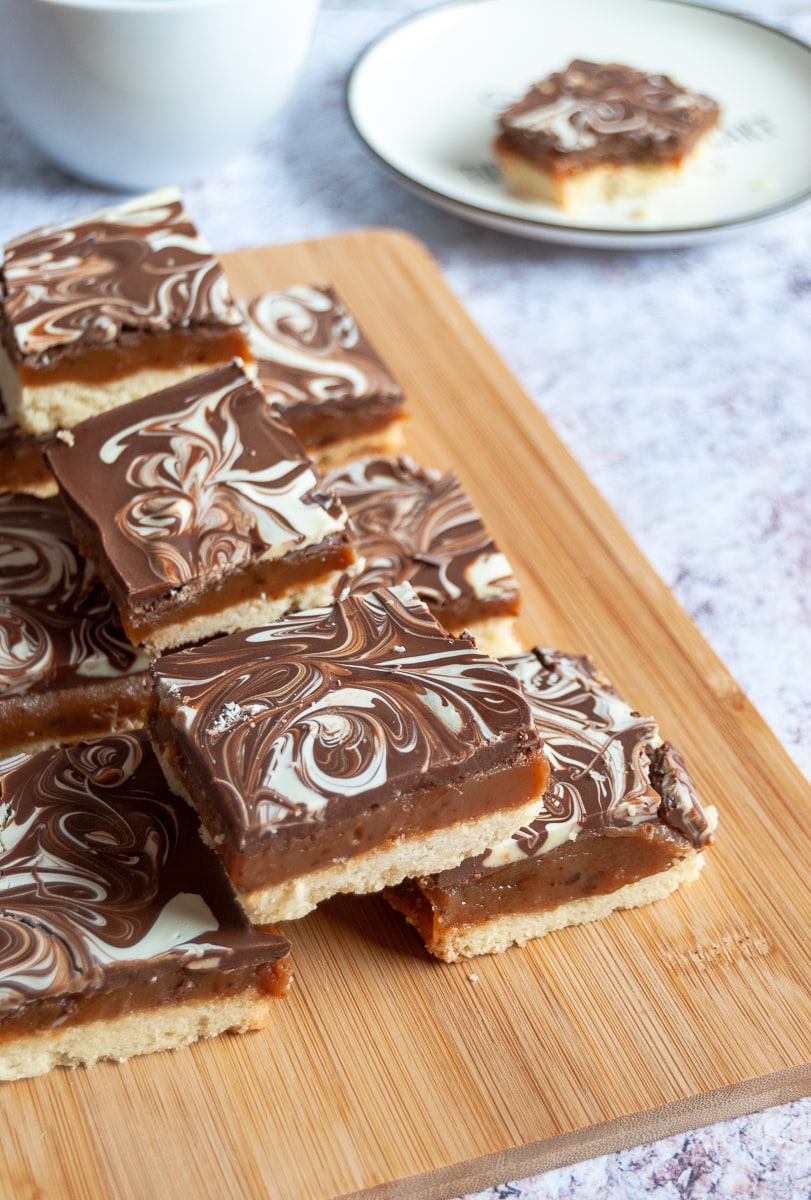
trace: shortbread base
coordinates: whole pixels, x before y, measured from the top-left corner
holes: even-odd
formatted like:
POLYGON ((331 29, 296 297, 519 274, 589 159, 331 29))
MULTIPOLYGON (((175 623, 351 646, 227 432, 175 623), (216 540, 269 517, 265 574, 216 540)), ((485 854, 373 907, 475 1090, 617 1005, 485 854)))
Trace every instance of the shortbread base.
MULTIPOLYGON (((692 849, 666 870, 622 886, 613 892, 570 900, 551 910, 506 914, 472 925, 445 928, 424 939, 426 948, 431 955, 445 962, 453 962, 483 955, 500 953, 512 946, 520 946, 560 929, 601 920, 617 910, 645 906, 665 898, 682 885, 696 879, 704 864, 702 853, 692 849)), ((411 918, 405 905, 393 904, 416 929, 420 922, 411 918)))
MULTIPOLYGON (((348 570, 344 567, 312 580, 290 588, 283 595, 276 597, 255 596, 215 613, 203 613, 173 622, 168 622, 141 636, 138 642, 154 657, 166 651, 198 643, 218 635, 238 632, 242 630, 273 623, 287 613, 333 604, 340 582, 345 579, 348 570)), ((127 623, 122 613, 122 621, 127 629, 127 623)))
MULTIPOLYGON (((516 619, 511 616, 496 616, 483 618, 467 623, 463 629, 448 625, 449 632, 459 635, 466 630, 474 639, 478 648, 492 657, 501 658, 520 653, 523 647, 516 633, 516 619)), ((435 612, 438 620, 442 623, 442 615, 435 612)))
POLYGON ((569 213, 593 204, 611 204, 623 199, 639 198, 679 182, 693 168, 705 152, 708 136, 696 143, 689 155, 674 163, 599 163, 579 171, 553 172, 514 148, 495 142, 493 152, 508 186, 518 195, 557 207, 569 213))
POLYGON ((26 434, 40 436, 71 428, 83 420, 171 386, 231 361, 232 355, 165 368, 150 366, 102 383, 82 381, 21 385, 17 371, 4 349, 0 345, 0 388, 7 411, 15 423, 26 434))
POLYGON ((396 456, 402 452, 405 442, 405 419, 398 417, 385 427, 320 444, 311 444, 305 439, 301 439, 308 454, 322 470, 344 465, 356 459, 382 456, 387 457, 396 456))
MULTIPOLYGON (((452 869, 466 858, 483 852, 486 847, 510 835, 513 830, 531 821, 537 814, 542 798, 539 794, 520 807, 500 811, 472 821, 463 821, 427 834, 419 833, 411 837, 404 836, 348 860, 343 860, 321 869, 269 887, 246 891, 237 890, 237 896, 248 918, 255 924, 270 924, 300 918, 330 896, 341 893, 363 894, 377 892, 410 876, 425 875, 452 869)), ((177 781, 170 782, 177 791, 177 781)))
POLYGON ((242 1033, 268 1027, 276 997, 250 989, 249 993, 157 1008, 50 1030, 34 1032, 0 1045, 0 1081, 16 1080, 44 1074, 57 1067, 89 1067, 101 1060, 123 1061, 132 1057, 177 1048, 227 1032, 242 1033))

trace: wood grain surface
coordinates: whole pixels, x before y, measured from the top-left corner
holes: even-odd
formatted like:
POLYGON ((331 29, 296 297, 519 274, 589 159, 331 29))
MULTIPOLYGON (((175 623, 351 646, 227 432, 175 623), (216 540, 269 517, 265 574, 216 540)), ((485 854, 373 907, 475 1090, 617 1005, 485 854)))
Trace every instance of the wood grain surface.
POLYGON ((0 1196, 42 1199, 219 1197, 324 1200, 356 1194, 390 1200, 449 1197, 811 1093, 811 899, 804 874, 811 855, 809 786, 587 479, 456 302, 424 248, 402 233, 371 230, 317 242, 239 252, 224 259, 236 293, 307 282, 333 282, 409 391, 408 450, 422 463, 455 467, 509 557, 523 586, 522 640, 590 654, 639 710, 657 715, 664 734, 681 746, 706 800, 720 810, 719 832, 700 880, 665 901, 486 959, 449 966, 429 960, 416 936, 378 897, 338 898, 285 930, 295 946, 296 981, 269 1031, 161 1055, 1 1086, 0 1196))

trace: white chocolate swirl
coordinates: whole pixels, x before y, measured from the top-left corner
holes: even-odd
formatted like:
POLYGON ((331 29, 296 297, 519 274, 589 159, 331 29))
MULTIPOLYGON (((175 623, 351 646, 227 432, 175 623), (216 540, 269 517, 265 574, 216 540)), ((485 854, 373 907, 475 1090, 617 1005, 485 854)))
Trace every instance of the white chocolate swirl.
POLYGON ((18 353, 46 363, 48 354, 78 343, 109 346, 131 331, 163 332, 191 325, 236 327, 242 320, 218 260, 195 228, 176 191, 168 189, 93 214, 88 217, 47 226, 11 240, 5 247, 3 278, 5 313, 18 353))
POLYGON ((190 966, 196 973, 226 961, 236 948, 253 940, 225 882, 211 853, 201 844, 192 812, 171 798, 143 733, 113 735, 69 749, 16 758, 0 776, 8 816, 0 839, 0 1016, 12 1015, 19 1004, 45 996, 74 995, 111 986, 140 973, 149 982, 162 970, 177 971, 190 966))
POLYGON ((547 650, 538 650, 502 660, 523 684, 551 767, 551 781, 538 816, 530 825, 487 851, 482 866, 493 868, 551 850, 587 829, 628 828, 663 819, 699 846, 708 840, 716 825, 715 809, 703 809, 686 769, 673 748, 663 742, 656 722, 635 712, 595 670, 587 660, 547 650))
POLYGON ((0 698, 42 690, 59 674, 75 683, 77 676, 112 677, 145 671, 148 659, 127 642, 109 596, 96 580, 89 565, 79 556, 64 509, 58 500, 8 494, 0 497, 0 698))
POLYGON ((334 469, 325 476, 325 485, 336 492, 347 508, 357 534, 357 551, 363 565, 351 581, 352 590, 369 590, 409 581, 423 601, 437 610, 461 598, 483 600, 515 600, 519 587, 507 559, 497 548, 457 477, 420 467, 405 455, 397 458, 367 458, 334 469))
POLYGON ((358 400, 373 396, 399 396, 400 390, 387 368, 361 332, 355 319, 330 287, 296 286, 283 290, 266 292, 240 304, 247 322, 249 346, 257 363, 258 379, 267 397, 284 410, 310 405, 316 407, 349 399, 358 400))
POLYGON ((398 588, 353 596, 332 607, 300 613, 264 627, 159 659, 153 668, 159 700, 183 739, 184 749, 214 781, 232 826, 269 831, 284 823, 321 822, 334 807, 394 801, 405 789, 453 781, 473 766, 503 765, 505 746, 517 754, 537 753, 538 745, 525 699, 507 669, 476 650, 470 639, 448 637, 406 583, 398 588))

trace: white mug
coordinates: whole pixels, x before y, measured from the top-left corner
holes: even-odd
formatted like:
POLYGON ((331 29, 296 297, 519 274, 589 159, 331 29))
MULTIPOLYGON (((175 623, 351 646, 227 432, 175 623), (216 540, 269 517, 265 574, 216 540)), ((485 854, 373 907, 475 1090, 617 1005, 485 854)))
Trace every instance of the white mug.
POLYGON ((181 185, 203 178, 257 141, 287 98, 309 48, 319 0, 0 0, 0 101, 32 141, 57 162, 84 178, 118 187, 140 189, 171 183, 181 185))

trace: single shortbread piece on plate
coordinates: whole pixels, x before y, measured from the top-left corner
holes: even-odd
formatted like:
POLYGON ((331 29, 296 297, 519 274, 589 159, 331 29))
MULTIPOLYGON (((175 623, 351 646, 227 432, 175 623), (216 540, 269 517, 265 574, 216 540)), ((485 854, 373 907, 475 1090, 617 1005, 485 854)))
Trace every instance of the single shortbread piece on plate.
POLYGON ((386 892, 387 900, 415 926, 431 954, 446 961, 498 952, 561 928, 603 918, 616 909, 640 906, 665 897, 681 884, 696 877, 703 863, 701 853, 717 825, 715 808, 703 808, 679 753, 661 738, 656 722, 633 711, 586 659, 538 649, 503 661, 523 685, 552 768, 551 783, 541 808, 530 823, 453 870, 413 879, 386 892))
POLYGON ((505 178, 517 193, 570 211, 588 203, 610 202, 623 196, 637 196, 675 181, 692 165, 719 124, 720 107, 711 97, 690 91, 663 74, 649 74, 622 64, 574 60, 562 71, 554 73, 535 85, 499 116, 494 152, 505 178))
POLYGON ((169 791, 143 732, 112 735, 76 746, 13 759, 0 767, 0 791, 5 817, 0 844, 0 1080, 18 1079, 41 1074, 59 1066, 74 1067, 177 1047, 227 1031, 242 1032, 268 1026, 276 998, 288 990, 291 974, 288 942, 275 931, 250 927, 214 854, 203 844, 195 814, 169 791))
POLYGON ((519 586, 508 561, 495 543, 456 475, 421 467, 405 455, 394 458, 367 458, 327 472, 324 483, 344 501, 357 536, 357 555, 361 565, 349 584, 352 590, 363 591, 409 582, 440 623, 452 633, 471 632, 480 648, 492 655, 503 655, 519 650, 514 628, 519 605, 519 586))
POLYGON ((402 443, 404 392, 332 287, 303 285, 265 293, 239 303, 246 317, 250 349, 256 363, 258 382, 270 400, 278 406, 311 455, 321 464, 334 463, 373 453, 394 453, 402 443))
POLYGON ((153 666, 156 704, 149 723, 154 743, 171 785, 195 806, 250 918, 261 922, 297 918, 338 892, 374 892, 411 874, 446 869, 502 837, 537 813, 549 773, 528 703, 510 670, 478 651, 470 638, 454 638, 441 628, 408 584, 393 589, 353 595, 332 606, 289 616, 276 623, 159 658, 153 666))
POLYGON ((84 418, 162 388, 236 357, 250 359, 241 314, 233 301, 222 267, 194 226, 177 192, 168 188, 77 219, 43 227, 17 237, 6 243, 0 277, 0 387, 10 419, 25 433, 40 435, 71 427, 84 418))
POLYGON ((65 742, 144 724, 151 681, 147 671, 148 657, 128 643, 111 599, 77 548, 64 507, 59 499, 9 494, 0 495, 0 754, 65 742))
POLYGON ((65 440, 51 442, 45 458, 56 477, 82 551, 95 564, 116 605, 127 637, 153 653, 277 618, 287 611, 329 602, 354 556, 345 507, 323 490, 317 470, 288 426, 238 364, 231 364, 78 424, 65 440))

